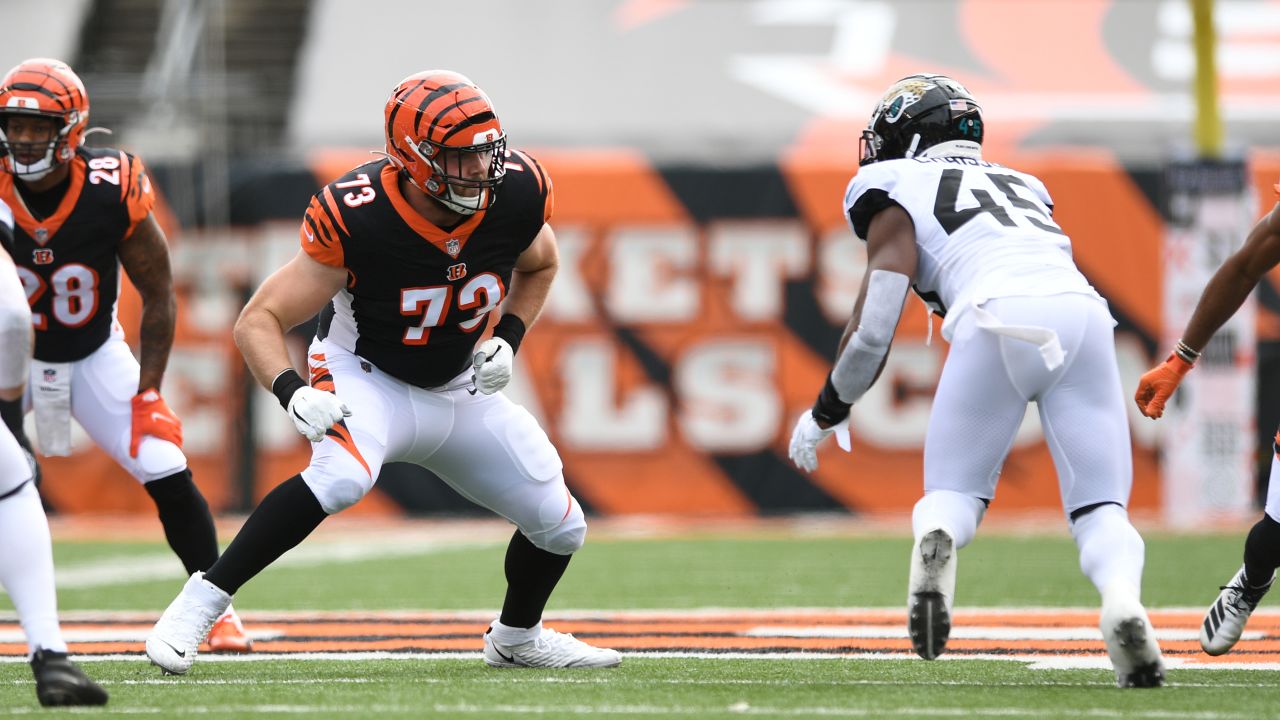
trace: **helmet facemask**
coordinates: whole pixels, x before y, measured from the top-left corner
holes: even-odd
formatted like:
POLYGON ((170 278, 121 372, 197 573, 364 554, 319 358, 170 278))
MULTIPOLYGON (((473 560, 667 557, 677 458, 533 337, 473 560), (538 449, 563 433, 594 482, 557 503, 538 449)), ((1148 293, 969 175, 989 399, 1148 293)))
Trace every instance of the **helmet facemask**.
POLYGON ((458 146, 435 143, 426 139, 416 142, 406 136, 405 142, 432 170, 422 190, 454 212, 467 215, 486 209, 492 205, 495 198, 494 190, 501 182, 505 174, 506 136, 491 130, 475 134, 472 145, 458 146))
POLYGON ((70 161, 74 154, 74 149, 70 147, 68 137, 71 130, 79 121, 79 113, 72 110, 68 119, 47 113, 17 112, 0 111, 0 162, 4 170, 26 181, 37 181, 47 176, 59 165, 70 161), (53 131, 44 142, 18 142, 10 139, 10 122, 16 118, 39 118, 49 122, 53 131), (38 156, 29 162, 23 162, 22 157, 38 156))

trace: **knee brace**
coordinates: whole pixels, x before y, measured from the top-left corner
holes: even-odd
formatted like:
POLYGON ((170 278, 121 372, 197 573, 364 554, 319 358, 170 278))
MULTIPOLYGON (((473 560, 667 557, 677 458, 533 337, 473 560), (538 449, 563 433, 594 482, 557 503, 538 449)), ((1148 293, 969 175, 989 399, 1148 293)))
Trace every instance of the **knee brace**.
POLYGON ((314 453, 311 464, 300 474, 327 514, 333 515, 358 502, 373 486, 377 474, 371 476, 362 463, 340 448, 337 452, 314 453))
POLYGON ((533 545, 545 551, 560 555, 570 555, 577 551, 584 543, 586 534, 586 521, 580 505, 566 490, 565 495, 548 497, 539 508, 539 518, 538 527, 532 528, 522 527, 521 530, 533 545))

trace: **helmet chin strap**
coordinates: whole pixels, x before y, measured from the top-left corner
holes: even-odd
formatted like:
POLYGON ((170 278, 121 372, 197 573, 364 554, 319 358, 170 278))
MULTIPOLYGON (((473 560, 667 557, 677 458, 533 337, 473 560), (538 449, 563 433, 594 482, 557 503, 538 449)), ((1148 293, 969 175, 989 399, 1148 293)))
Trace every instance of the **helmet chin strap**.
POLYGON ((904 155, 904 159, 911 159, 914 157, 921 138, 919 133, 914 133, 910 144, 904 155))
POLYGON ((479 193, 473 197, 459 196, 454 190, 452 186, 446 188, 446 194, 448 197, 448 205, 456 212, 466 215, 470 215, 477 212, 487 198, 488 188, 481 189, 479 193))
POLYGON ((447 186, 444 193, 437 195, 424 190, 424 193, 450 211, 467 216, 475 214, 484 203, 487 198, 488 189, 483 189, 475 198, 460 197, 455 194, 452 187, 447 186))
POLYGON ((9 159, 12 165, 14 175, 26 181, 38 181, 49 175, 56 167, 53 161, 51 150, 44 158, 34 163, 28 164, 19 163, 11 154, 9 159))

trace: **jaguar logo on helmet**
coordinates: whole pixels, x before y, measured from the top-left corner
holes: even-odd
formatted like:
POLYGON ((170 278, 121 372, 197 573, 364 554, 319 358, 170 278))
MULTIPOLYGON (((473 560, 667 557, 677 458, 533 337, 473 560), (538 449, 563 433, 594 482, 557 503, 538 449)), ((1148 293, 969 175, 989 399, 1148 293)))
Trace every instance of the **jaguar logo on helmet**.
POLYGON ((929 74, 907 76, 893 84, 877 106, 861 139, 861 165, 885 160, 959 155, 979 157, 984 131, 980 108, 962 85, 945 76, 929 74))
POLYGON ((930 88, 935 86, 931 83, 916 79, 906 79, 894 84, 886 93, 880 103, 881 110, 879 114, 884 121, 892 124, 897 122, 910 107, 922 100, 930 88))

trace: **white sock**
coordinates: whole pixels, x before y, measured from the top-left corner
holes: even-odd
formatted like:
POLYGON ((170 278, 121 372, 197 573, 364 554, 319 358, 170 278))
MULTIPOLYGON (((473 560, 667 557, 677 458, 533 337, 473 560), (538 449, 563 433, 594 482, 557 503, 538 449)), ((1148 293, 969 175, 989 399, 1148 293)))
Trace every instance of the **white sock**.
POLYGON ((28 483, 16 493, 0 501, 0 584, 4 587, 16 609, 31 652, 41 648, 58 652, 67 652, 58 621, 51 543, 47 520, 34 484, 28 483))
POLYGON ((985 513, 986 506, 984 502, 977 498, 949 490, 934 490, 926 493, 914 506, 912 520, 914 537, 918 540, 925 532, 940 527, 945 528, 954 540, 956 549, 963 548, 973 540, 978 526, 985 513))
POLYGON ((539 637, 542 631, 542 622, 537 623, 533 628, 518 628, 504 625, 500 620, 495 620, 491 625, 490 634, 494 641, 505 646, 519 645, 533 640, 539 637))
POLYGON ((1108 504, 1099 507, 1076 520, 1071 527, 1072 534, 1079 548, 1081 569, 1101 594, 1114 584, 1120 583, 1131 589, 1136 597, 1140 597, 1141 580, 1144 564, 1145 545, 1141 537, 1129 521, 1126 510, 1118 505, 1108 504))

